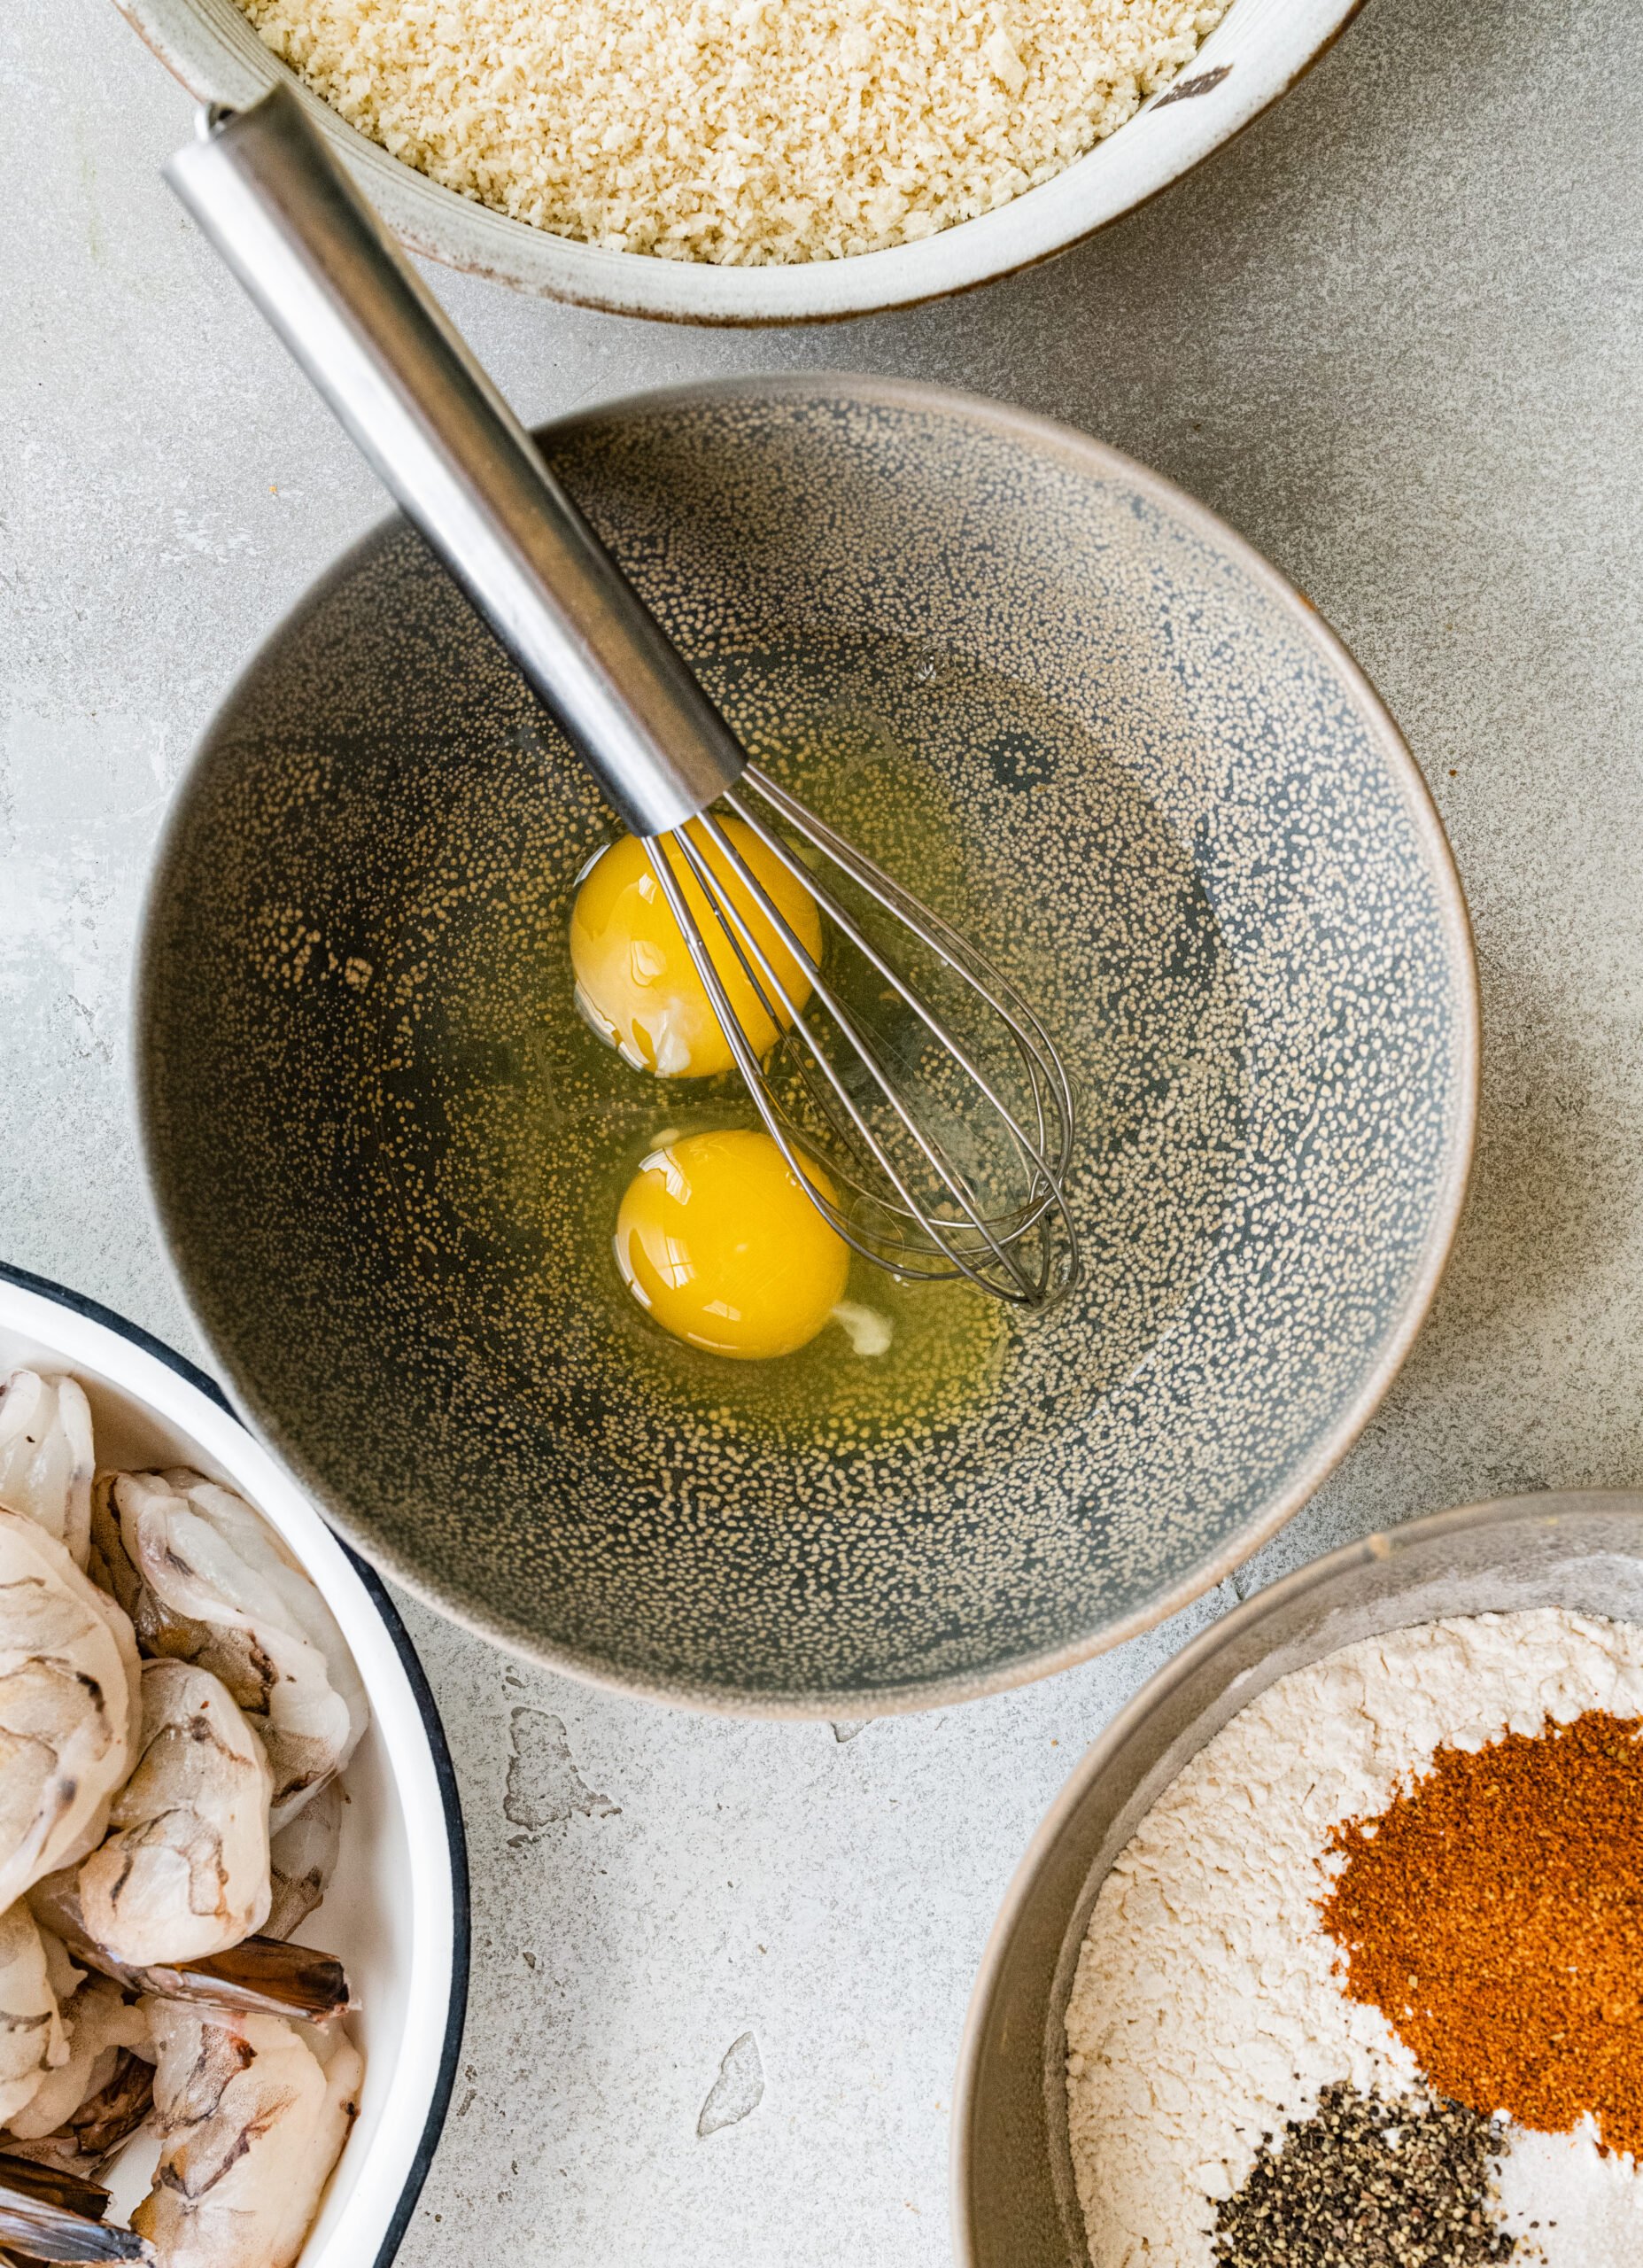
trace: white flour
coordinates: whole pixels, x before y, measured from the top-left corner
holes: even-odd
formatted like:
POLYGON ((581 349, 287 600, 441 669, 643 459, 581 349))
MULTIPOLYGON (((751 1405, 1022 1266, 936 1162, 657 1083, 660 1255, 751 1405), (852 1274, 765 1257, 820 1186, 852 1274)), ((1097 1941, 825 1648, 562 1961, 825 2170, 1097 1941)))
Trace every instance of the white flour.
POLYGON ((1571 2135, 1551 2136, 1516 2131, 1500 2177, 1500 2224, 1518 2237, 1523 2268, 1636 2268, 1643 2259, 1643 2183, 1630 2155, 1600 2155, 1589 2118, 1571 2135))
MULTIPOLYGON (((1191 1760, 1150 1813, 1101 1886, 1067 2012, 1069 2123, 1074 2166, 1094 2268, 1211 2268, 1215 2200, 1233 2194, 1248 2176, 1263 2138, 1312 2113, 1325 2084, 1348 2078, 1360 2089, 1407 2093, 1419 2083, 1415 2062, 1377 2011, 1345 2000, 1317 1901, 1344 1860, 1322 1856, 1331 1827, 1378 1811, 1446 1744, 1475 1751, 1508 1729, 1529 1736, 1592 1709, 1643 1717, 1643 1628, 1548 1609, 1427 1624, 1349 1647, 1272 1685, 1191 1760)), ((1537 2167, 1573 2222, 1569 2166, 1551 2183, 1552 2151, 1512 2153, 1501 2188, 1515 2228, 1536 2217, 1537 2167)), ((1566 2242, 1543 2218, 1534 2237, 1553 2268, 1608 2268, 1602 2256, 1566 2242)), ((1625 2205, 1636 2210, 1643 2183, 1623 2174, 1625 2205)), ((1624 2209, 1593 2197, 1592 2210, 1607 2225, 1624 2209)))

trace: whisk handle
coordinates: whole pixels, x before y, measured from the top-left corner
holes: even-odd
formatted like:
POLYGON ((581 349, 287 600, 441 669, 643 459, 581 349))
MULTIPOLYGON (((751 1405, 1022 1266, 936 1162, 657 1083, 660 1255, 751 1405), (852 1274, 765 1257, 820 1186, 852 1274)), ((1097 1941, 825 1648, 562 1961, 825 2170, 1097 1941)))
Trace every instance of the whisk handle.
POLYGON ((644 836, 668 832, 706 806, 741 773, 745 755, 679 656, 568 494, 550 474, 525 431, 286 85, 241 111, 203 111, 198 139, 166 164, 166 178, 412 521, 453 575, 563 727, 627 826, 644 836))

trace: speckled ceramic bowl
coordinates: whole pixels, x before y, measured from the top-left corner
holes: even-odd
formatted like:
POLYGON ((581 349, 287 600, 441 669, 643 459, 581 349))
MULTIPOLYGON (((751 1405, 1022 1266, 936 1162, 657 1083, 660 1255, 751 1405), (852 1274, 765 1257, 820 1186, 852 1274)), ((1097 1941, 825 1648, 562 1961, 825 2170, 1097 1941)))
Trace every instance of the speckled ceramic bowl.
MULTIPOLYGON (((549 296, 616 312, 694 322, 743 323, 828 320, 916 303, 972 287, 1054 255, 1149 199, 1211 154, 1279 98, 1338 34, 1363 0, 1238 0, 1190 66, 1133 119, 1061 175, 996 210, 923 241, 850 259, 775 267, 726 267, 608 251, 543 232, 437 183, 373 144, 316 99, 312 109, 379 211, 407 244, 445 262, 549 296)), ((260 42, 235 0, 118 0, 123 13, 174 74, 201 99, 244 106, 288 72, 260 42)))
POLYGON ((1430 1516, 1337 1550, 1270 1587, 1212 1626, 1157 1674, 1089 1750, 1033 1840, 997 1916, 972 1997, 955 2088, 950 2196, 956 2268, 1089 2268, 1067 2136, 1065 2020, 1081 1947, 1101 1884, 1151 1806, 1199 1751, 1275 1681, 1359 1641, 1448 1616, 1548 1608, 1643 1621, 1643 1494, 1577 1490, 1502 1499, 1430 1516))
POLYGON ((976 843, 992 882, 985 933, 1044 1007, 1085 1086, 1087 1128, 1073 1196, 1089 1260, 1084 1289, 1045 1321, 972 1314, 953 1391, 905 1363, 888 1402, 835 1349, 833 1391, 802 1419, 773 1404, 775 1365, 726 1363, 663 1343, 612 1285, 609 1199, 562 1194, 578 1144, 636 1156, 689 1100, 625 1071, 571 1015, 564 928, 576 873, 608 825, 586 781, 418 541, 391 523, 342 561, 258 657, 218 717, 180 794, 151 890, 139 998, 141 1112, 159 1216, 198 1317, 248 1416, 375 1561, 461 1619, 556 1666, 663 1697, 759 1713, 863 1715, 972 1696, 1056 1670, 1158 1619, 1217 1580, 1300 1504, 1368 1418, 1421 1324, 1461 1203, 1473 1125, 1477 1010, 1464 908, 1439 826, 1395 726, 1319 616, 1211 514, 1120 455, 1053 423, 928 388, 814 377, 711 387, 617 406, 547 431, 550 456, 746 734, 779 763, 783 734, 845 753, 807 784, 826 811, 872 834, 917 791, 895 857, 920 858, 944 827, 976 843))

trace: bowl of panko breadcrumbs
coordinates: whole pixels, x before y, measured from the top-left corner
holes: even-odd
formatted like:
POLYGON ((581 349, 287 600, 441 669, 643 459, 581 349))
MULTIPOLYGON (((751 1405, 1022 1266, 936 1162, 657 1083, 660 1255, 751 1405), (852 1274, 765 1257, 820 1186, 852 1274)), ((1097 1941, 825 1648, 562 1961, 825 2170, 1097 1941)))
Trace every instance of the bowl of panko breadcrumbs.
POLYGON ((709 323, 816 321, 903 306, 965 289, 1054 255, 1157 193, 1238 131, 1284 91, 1337 34, 1362 0, 119 0, 149 45, 201 100, 243 106, 283 76, 294 79, 377 207, 407 244, 445 262, 552 297, 633 315, 709 323))

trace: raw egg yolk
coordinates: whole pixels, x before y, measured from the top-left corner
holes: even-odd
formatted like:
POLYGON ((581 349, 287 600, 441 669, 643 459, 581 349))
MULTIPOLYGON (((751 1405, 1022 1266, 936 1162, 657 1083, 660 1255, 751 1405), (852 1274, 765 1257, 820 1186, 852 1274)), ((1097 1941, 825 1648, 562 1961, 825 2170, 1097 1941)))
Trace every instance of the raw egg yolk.
MULTIPOLYGON (((802 1348, 821 1330, 845 1291, 850 1249, 816 1208, 774 1141, 763 1131, 720 1130, 679 1138, 646 1158, 621 1200, 615 1238, 616 1262, 631 1293, 658 1324, 686 1343, 707 1351, 750 1360, 786 1355, 802 1348)), ((818 1168, 808 1167, 807 1176, 831 1200, 834 1191, 818 1168)))
MULTIPOLYGON (((640 840, 629 835, 603 851, 582 879, 570 917, 570 946, 579 1006, 594 1029, 633 1066, 665 1077, 711 1076, 731 1068, 735 1060, 640 840)), ((664 850, 744 1032, 761 1060, 779 1037, 778 1024, 761 1003, 699 881, 670 842, 664 850)), ((720 823, 739 854, 813 960, 820 962, 821 924, 815 900, 749 827, 733 818, 720 823)), ((810 977, 768 920, 753 906, 746 886, 717 844, 693 821, 688 830, 727 904, 742 917, 796 1006, 802 1009, 811 990, 810 977)), ((740 941, 784 1029, 789 1020, 754 955, 740 941)))

